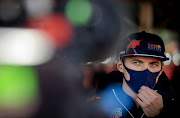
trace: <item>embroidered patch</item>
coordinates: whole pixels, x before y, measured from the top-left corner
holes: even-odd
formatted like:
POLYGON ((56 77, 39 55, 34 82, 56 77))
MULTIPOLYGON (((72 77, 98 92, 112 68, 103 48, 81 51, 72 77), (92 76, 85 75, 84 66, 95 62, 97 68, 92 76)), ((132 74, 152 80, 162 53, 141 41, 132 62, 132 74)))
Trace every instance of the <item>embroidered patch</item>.
POLYGON ((148 50, 152 50, 161 52, 161 45, 150 43, 148 43, 148 50))
POLYGON ((113 113, 112 118, 120 118, 122 115, 122 109, 120 108, 115 108, 113 111, 113 113))

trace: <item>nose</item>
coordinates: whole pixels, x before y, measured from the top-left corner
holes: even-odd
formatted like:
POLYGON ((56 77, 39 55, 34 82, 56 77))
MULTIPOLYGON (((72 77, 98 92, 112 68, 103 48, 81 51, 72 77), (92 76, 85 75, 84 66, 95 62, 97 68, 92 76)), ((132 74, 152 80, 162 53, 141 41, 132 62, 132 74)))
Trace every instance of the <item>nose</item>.
POLYGON ((148 69, 150 72, 154 72, 154 71, 150 64, 146 63, 144 65, 144 70, 148 69))
POLYGON ((150 69, 148 64, 146 63, 145 62, 143 68, 144 70, 148 69, 149 70, 150 69))
POLYGON ((150 67, 148 63, 144 63, 144 70, 148 69, 150 72, 150 67))

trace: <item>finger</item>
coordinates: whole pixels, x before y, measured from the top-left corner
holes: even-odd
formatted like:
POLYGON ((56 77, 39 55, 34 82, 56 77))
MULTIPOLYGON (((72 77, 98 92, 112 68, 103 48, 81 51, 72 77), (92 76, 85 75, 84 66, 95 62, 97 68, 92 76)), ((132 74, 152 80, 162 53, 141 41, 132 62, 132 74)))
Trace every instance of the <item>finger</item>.
POLYGON ((136 102, 140 105, 143 111, 146 115, 147 116, 152 116, 150 115, 154 113, 153 109, 154 110, 154 108, 151 108, 153 107, 149 106, 151 104, 148 105, 146 104, 142 101, 140 100, 142 99, 136 98, 136 102))
POLYGON ((138 96, 143 102, 148 103, 152 98, 152 97, 146 90, 140 89, 138 95, 138 96))
POLYGON ((141 88, 140 88, 138 92, 144 95, 144 96, 148 96, 147 97, 151 95, 148 93, 148 90, 141 88))
POLYGON ((146 91, 147 93, 153 97, 156 97, 158 94, 156 91, 148 87, 144 86, 142 86, 141 89, 146 91))
POLYGON ((146 115, 147 116, 151 116, 154 112, 154 107, 152 110, 152 108, 148 106, 138 98, 136 98, 136 102, 140 105, 143 111, 146 115))
POLYGON ((139 93, 138 92, 137 96, 142 102, 146 102, 147 99, 143 94, 139 93))
POLYGON ((143 108, 145 107, 145 103, 141 100, 142 99, 136 98, 136 102, 143 108))

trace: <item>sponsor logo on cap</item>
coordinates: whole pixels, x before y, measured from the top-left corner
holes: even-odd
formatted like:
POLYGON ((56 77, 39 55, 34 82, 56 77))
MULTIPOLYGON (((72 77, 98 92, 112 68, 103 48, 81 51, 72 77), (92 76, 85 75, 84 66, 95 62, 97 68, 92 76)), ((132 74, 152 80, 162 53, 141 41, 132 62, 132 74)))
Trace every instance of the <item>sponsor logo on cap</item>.
POLYGON ((148 43, 148 50, 152 50, 161 52, 161 45, 150 43, 148 43))

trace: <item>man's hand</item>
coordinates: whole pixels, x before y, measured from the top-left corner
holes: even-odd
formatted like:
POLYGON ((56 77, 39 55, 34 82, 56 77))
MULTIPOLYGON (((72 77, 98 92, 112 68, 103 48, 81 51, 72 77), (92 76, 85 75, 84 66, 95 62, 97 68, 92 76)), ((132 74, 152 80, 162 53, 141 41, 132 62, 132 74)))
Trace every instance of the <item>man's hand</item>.
POLYGON ((136 96, 138 96, 136 100, 136 101, 141 107, 147 117, 153 117, 159 114, 160 114, 161 111, 163 107, 163 100, 161 95, 152 89, 148 88, 150 87, 142 86, 139 91, 138 95, 136 96))

